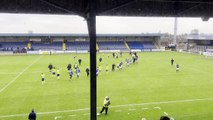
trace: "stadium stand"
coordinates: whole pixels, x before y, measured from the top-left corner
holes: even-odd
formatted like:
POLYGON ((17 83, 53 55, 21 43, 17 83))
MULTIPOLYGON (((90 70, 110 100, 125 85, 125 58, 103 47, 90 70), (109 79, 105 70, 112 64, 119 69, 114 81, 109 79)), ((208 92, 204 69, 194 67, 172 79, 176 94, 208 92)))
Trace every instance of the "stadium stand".
POLYGON ((153 42, 149 41, 145 41, 147 42, 143 42, 144 49, 156 49, 156 47, 153 42))
POLYGON ((33 47, 30 49, 35 50, 53 50, 51 49, 56 50, 62 50, 62 42, 55 42, 49 43, 35 42, 36 43, 32 43, 31 47, 33 47))
POLYGON ((128 50, 124 42, 122 41, 113 41, 111 42, 98 42, 99 51, 100 50, 128 50))
POLYGON ((25 50, 24 50, 26 47, 27 43, 25 42, 0 42, 0 50, 3 51, 8 51, 21 52, 25 52, 25 50))
MULTIPOLYGON (((154 49, 156 48, 153 42, 149 41, 142 42, 138 41, 132 41, 126 42, 127 44, 127 45, 126 45, 124 41, 105 41, 103 42, 97 42, 97 48, 100 50, 121 50, 123 51, 128 50, 127 46, 128 45, 129 48, 132 49, 154 49)), ((63 46, 62 43, 63 42, 42 43, 44 42, 32 42, 31 45, 31 49, 29 50, 63 50, 63 46)), ((0 50, 3 51, 17 51, 21 52, 22 49, 27 47, 29 43, 25 42, 0 42, 0 50)), ((82 41, 80 42, 67 42, 65 46, 66 50, 88 50, 89 52, 89 42, 82 41)))
POLYGON ((213 49, 213 46, 207 45, 209 46, 201 45, 196 45, 194 46, 189 48, 189 51, 192 52, 197 53, 201 52, 205 52, 209 49, 213 49))
POLYGON ((141 41, 130 41, 126 43, 128 44, 130 49, 142 49, 140 50, 145 49, 155 49, 156 47, 153 42, 149 41, 139 42, 141 41))
POLYGON ((208 51, 209 49, 213 49, 213 36, 211 35, 206 34, 208 35, 203 34, 205 35, 200 34, 202 35, 189 35, 187 36, 188 46, 187 46, 189 51, 195 53, 200 53, 208 51))
MULTIPOLYGON (((25 50, 25 52, 23 53, 33 54, 40 53, 38 52, 45 51, 54 51, 52 52, 59 51, 58 53, 67 53, 75 51, 84 52, 88 52, 90 47, 89 39, 87 34, 0 34, 0 51, 4 52, 5 51, 9 52, 13 51, 13 53, 17 53, 24 52, 21 50, 25 50)), ((147 42, 150 41, 156 40, 160 39, 160 35, 150 34, 152 35, 142 34, 98 34, 97 37, 96 49, 101 51, 98 52, 103 52, 120 51, 127 52, 131 49, 137 48, 146 50, 144 49, 151 51, 151 49, 155 47, 153 42, 147 42), (139 42, 134 42, 136 38, 139 42), (141 40, 142 41, 147 41, 142 44, 141 40)))
POLYGON ((66 49, 69 50, 89 50, 89 42, 67 42, 66 45, 66 49))

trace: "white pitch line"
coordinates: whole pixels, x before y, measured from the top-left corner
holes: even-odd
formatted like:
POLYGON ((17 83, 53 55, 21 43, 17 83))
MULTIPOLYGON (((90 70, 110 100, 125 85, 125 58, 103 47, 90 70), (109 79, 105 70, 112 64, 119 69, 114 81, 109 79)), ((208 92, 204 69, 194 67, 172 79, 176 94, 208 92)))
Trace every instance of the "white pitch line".
POLYGON ((1 89, 0 90, 0 94, 2 92, 16 80, 17 80, 18 77, 22 75, 25 71, 38 61, 42 56, 39 57, 39 58, 34 61, 34 62, 29 65, 24 69, 12 80, 1 89))
POLYGON ((0 118, 15 117, 26 116, 29 114, 14 114, 12 115, 8 115, 0 116, 0 118))
MULTIPOLYGON (((47 112, 41 112, 36 114, 46 115, 44 114, 49 114, 62 113, 70 112, 81 111, 90 110, 90 108, 84 108, 82 109, 67 110, 57 111, 47 112)), ((0 115, 0 117, 1 117, 1 116, 0 115)))
MULTIPOLYGON (((181 100, 172 101, 156 102, 152 102, 137 104, 129 104, 121 105, 111 106, 111 108, 117 108, 121 107, 136 106, 150 105, 163 104, 178 103, 194 102, 197 101, 212 101, 213 99, 213 98, 205 98, 201 99, 197 99, 181 100)), ((45 112, 39 112, 36 114, 40 115, 38 114, 43 115, 49 114, 62 113, 72 112, 79 111, 83 111, 90 110, 90 108, 82 108, 82 109, 66 110, 57 111, 45 112)), ((26 116, 29 114, 16 114, 12 115, 4 115, 0 116, 0 118, 13 117, 22 116, 26 116)), ((97 107, 100 108, 102 107, 97 107)), ((144 109, 143 107, 142 109, 144 109)))
POLYGON ((127 109, 130 111, 135 111, 137 109, 127 109))
MULTIPOLYGON (((84 109, 80 109, 68 110, 57 111, 45 112, 41 112, 35 113, 38 115, 43 115, 50 114, 63 113, 72 112, 81 111, 90 110, 90 108, 82 108, 84 109)), ((22 116, 26 116, 29 114, 16 114, 12 115, 8 115, 0 116, 0 118, 14 117, 22 116)))
POLYGON ((68 115, 71 117, 75 117, 77 115, 68 115))
POLYGON ((163 113, 167 116, 168 116, 168 113, 166 112, 163 113))
MULTIPOLYGON (((9 72, 11 73, 0 72, 0 74, 7 75, 13 75, 21 73, 19 72, 9 72)), ((30 72, 26 72, 22 74, 34 74, 41 73, 41 71, 32 71, 30 72)), ((42 72, 45 73, 49 73, 49 71, 45 71, 47 72, 42 72)))
POLYGON ((172 117, 170 117, 171 120, 176 120, 172 117))
POLYGON ((154 107, 154 109, 161 109, 161 108, 157 106, 158 107, 154 107))
POLYGON ((183 103, 187 102, 202 101, 208 101, 206 100, 212 101, 213 99, 213 98, 205 98, 201 99, 194 99, 182 100, 168 101, 156 102, 152 102, 137 104, 127 104, 121 105, 111 106, 111 108, 123 107, 132 106, 136 106, 151 105, 157 105, 161 104, 176 103, 183 103))

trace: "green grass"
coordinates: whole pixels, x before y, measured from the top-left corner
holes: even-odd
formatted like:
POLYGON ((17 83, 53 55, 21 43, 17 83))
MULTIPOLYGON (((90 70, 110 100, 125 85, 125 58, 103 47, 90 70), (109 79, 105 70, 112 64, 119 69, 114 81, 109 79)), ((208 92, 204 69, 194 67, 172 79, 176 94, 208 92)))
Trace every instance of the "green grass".
MULTIPOLYGON (((100 54, 97 56, 103 56, 102 69, 102 74, 97 77, 98 111, 100 111, 105 96, 108 95, 111 101, 111 106, 109 109, 109 114, 98 116, 98 120, 141 120, 142 118, 146 118, 146 120, 159 120, 160 116, 165 114, 165 112, 176 120, 213 120, 213 115, 212 111, 213 107, 213 59, 198 55, 170 52, 146 52, 144 53, 138 53, 139 57, 139 62, 128 67, 125 66, 122 71, 109 72, 107 75, 104 70, 106 64, 109 64, 111 69, 111 63, 117 63, 129 56, 128 54, 124 54, 122 58, 117 59, 107 58, 107 54, 100 54), (170 60, 173 56, 175 63, 180 63, 180 72, 176 73, 175 66, 170 66, 170 60), (162 109, 154 108, 156 107, 160 107, 162 109)), ((81 72, 80 78, 77 78, 75 74, 73 78, 70 82, 66 69, 67 64, 70 63, 73 65, 74 61, 73 57, 77 54, 66 54, 68 55, 42 55, 20 56, 1 56, 0 63, 0 120, 22 120, 27 119, 27 115, 33 107, 38 115, 38 120, 53 120, 57 116, 61 116, 57 120, 89 120, 89 107, 90 103, 89 98, 90 93, 89 84, 89 78, 86 77, 85 68, 89 66, 89 54, 78 54, 77 57, 82 59, 81 72), (61 79, 53 78, 48 71, 47 67, 49 63, 61 69, 61 79), (45 73, 46 84, 41 86, 41 72, 45 73), (12 115, 14 116, 2 117, 8 115, 12 115)))

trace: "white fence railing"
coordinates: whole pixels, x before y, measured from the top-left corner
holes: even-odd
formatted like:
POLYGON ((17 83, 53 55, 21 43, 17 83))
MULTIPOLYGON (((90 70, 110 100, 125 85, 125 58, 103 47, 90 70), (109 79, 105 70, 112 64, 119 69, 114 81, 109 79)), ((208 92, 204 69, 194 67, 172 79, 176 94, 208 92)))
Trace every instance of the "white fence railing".
MULTIPOLYGON (((28 52, 24 54, 28 54, 30 55, 41 54, 45 55, 56 54, 63 54, 78 53, 89 53, 89 51, 87 50, 72 50, 60 51, 56 50, 58 51, 52 50, 40 50, 38 51, 26 51, 28 52)), ((128 50, 124 51, 120 50, 100 50, 97 52, 103 53, 105 53, 110 52, 108 53, 117 52, 131 52, 129 51, 134 52, 158 52, 165 51, 165 49, 142 49, 144 50, 136 49, 131 49, 130 51, 128 50)), ((0 51, 0 55, 12 55, 17 54, 12 52, 12 51, 0 51)))

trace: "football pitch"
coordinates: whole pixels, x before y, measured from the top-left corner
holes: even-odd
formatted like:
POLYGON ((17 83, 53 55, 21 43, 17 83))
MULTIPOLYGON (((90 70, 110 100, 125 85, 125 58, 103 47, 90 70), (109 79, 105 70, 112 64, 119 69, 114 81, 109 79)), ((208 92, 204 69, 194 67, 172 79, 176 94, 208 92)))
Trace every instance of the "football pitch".
MULTIPOLYGON (((101 109, 105 96, 109 96, 111 103, 107 116, 104 114, 97 116, 98 120, 159 120, 160 116, 167 115, 174 120, 213 120, 213 59, 198 55, 173 52, 146 52, 142 53, 138 53, 139 58, 138 63, 126 67, 125 58, 130 58, 129 53, 123 53, 123 56, 113 60, 111 53, 108 59, 108 53, 102 54, 101 52, 97 57, 97 64, 102 66, 102 71, 97 78, 97 98, 98 112, 101 109), (111 71, 111 66, 113 63, 117 65, 120 61, 124 61, 124 66, 122 70, 111 71), (180 65, 180 71, 176 72, 175 66, 170 66, 170 58, 174 58, 175 62, 173 63, 180 65), (109 65, 110 71, 108 74, 104 71, 107 63, 109 65), (99 63, 98 58, 103 57, 102 63, 99 63)), ((89 66, 89 54, 65 54, 61 55, 48 55, 4 56, 0 56, 0 120, 26 120, 33 107, 37 115, 37 120, 89 120, 90 90, 90 79, 86 75, 85 69, 89 66), (82 60, 82 64, 80 67, 81 73, 80 78, 77 78, 75 73, 71 81, 66 68, 67 64, 71 63, 73 68, 74 62, 74 55, 77 61, 80 57, 82 60), (61 77, 59 80, 51 75, 48 69, 50 63, 55 67, 60 69, 61 77), (41 73, 45 73, 45 79, 46 83, 42 86, 41 81, 41 73)))

